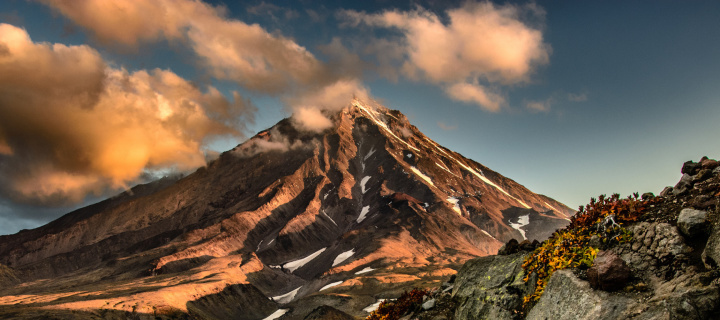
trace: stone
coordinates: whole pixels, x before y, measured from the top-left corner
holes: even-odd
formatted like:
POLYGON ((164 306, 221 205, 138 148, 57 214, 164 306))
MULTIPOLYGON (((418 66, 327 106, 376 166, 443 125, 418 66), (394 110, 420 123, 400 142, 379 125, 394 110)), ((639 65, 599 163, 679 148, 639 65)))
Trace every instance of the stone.
POLYGON ((623 288, 628 282, 631 272, 625 261, 615 254, 609 251, 603 251, 597 254, 592 267, 587 272, 588 280, 593 288, 599 288, 606 291, 615 291, 623 288))
POLYGON ((717 268, 720 264, 720 227, 716 226, 711 233, 709 238, 703 251, 701 255, 702 260, 706 268, 711 269, 717 268))
POLYGON ((681 233, 689 238, 694 238, 705 233, 707 226, 707 212, 705 211, 697 210, 689 208, 686 208, 681 210, 677 220, 677 224, 678 228, 681 233))
POLYGON ((666 197, 671 194, 672 194, 673 188, 674 187, 668 186, 661 191, 659 195, 662 197, 666 197))
POLYGON ((535 248, 532 243, 528 240, 523 240, 519 245, 521 250, 528 251, 533 251, 535 248))
POLYGON ((692 177, 693 182, 696 182, 703 181, 711 177, 713 175, 712 174, 711 170, 707 169, 701 169, 697 174, 692 177))
POLYGON ((429 310, 435 307, 436 301, 436 299, 431 299, 429 300, 424 302, 422 305, 423 310, 429 310))
POLYGON ((602 243, 601 238, 597 235, 593 235, 589 240, 588 246, 595 248, 600 248, 602 247, 602 243))
POLYGON ((570 269, 555 271, 550 278, 543 294, 536 305, 529 312, 526 319, 531 320, 562 319, 626 319, 625 312, 633 302, 632 299, 619 295, 612 295, 606 292, 594 290, 589 286, 588 282, 578 279, 570 269))
POLYGON ((702 161, 701 160, 700 164, 703 169, 707 169, 712 170, 720 166, 720 162, 719 164, 718 161, 711 159, 707 159, 702 161))
POLYGON ((690 175, 694 175, 701 167, 701 163, 696 163, 692 161, 688 161, 683 164, 683 165, 681 169, 681 173, 690 175))
POLYGON ((651 192, 646 192, 641 195, 641 199, 644 200, 648 200, 655 197, 655 195, 651 192))
POLYGON ((520 246, 517 240, 515 239, 510 239, 507 243, 502 246, 498 251, 498 255, 507 255, 516 253, 520 251, 520 246))
POLYGON ((523 251, 515 254, 480 257, 466 262, 458 272, 453 291, 452 297, 458 303, 454 319, 493 319, 506 320, 515 319, 516 314, 522 309, 523 297, 535 291, 536 276, 531 276, 528 282, 523 281, 525 274, 522 264, 528 253, 523 251))
POLYGON ((715 167, 717 168, 713 169, 712 173, 715 175, 716 175, 720 174, 720 167, 715 167))

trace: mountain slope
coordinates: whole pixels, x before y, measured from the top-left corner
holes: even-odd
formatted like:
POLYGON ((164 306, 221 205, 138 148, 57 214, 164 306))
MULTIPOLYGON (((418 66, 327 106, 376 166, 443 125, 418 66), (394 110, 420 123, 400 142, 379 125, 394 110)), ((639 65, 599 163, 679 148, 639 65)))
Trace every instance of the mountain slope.
MULTIPOLYGON (((328 305, 358 317, 383 292, 391 295, 411 283, 430 283, 454 272, 452 268, 472 257, 493 254, 507 239, 543 239, 565 223, 573 211, 555 200, 533 193, 515 182, 428 139, 399 112, 355 101, 337 114, 328 114, 334 126, 320 133, 299 131, 288 118, 222 155, 213 162, 182 179, 167 179, 143 186, 97 204, 72 212, 45 226, 13 235, 0 237, 0 261, 26 284, 3 290, 0 305, 8 305, 66 309, 114 309, 153 315, 159 309, 185 313, 240 292, 261 293, 289 309, 286 317, 301 317, 320 305, 328 305), (227 288, 242 283, 242 290, 227 288)), ((260 320, 269 309, 266 305, 241 317, 260 320)))

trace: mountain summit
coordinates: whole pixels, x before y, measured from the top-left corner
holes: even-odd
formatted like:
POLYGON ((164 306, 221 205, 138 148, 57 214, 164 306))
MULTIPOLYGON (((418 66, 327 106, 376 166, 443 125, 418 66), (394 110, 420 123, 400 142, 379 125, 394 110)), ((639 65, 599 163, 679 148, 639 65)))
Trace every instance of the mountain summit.
POLYGON ((298 130, 293 118, 280 121, 186 177, 162 179, 68 214, 40 228, 0 237, 0 282, 6 284, 0 295, 0 311, 36 315, 54 314, 73 311, 74 317, 122 316, 129 312, 142 316, 166 318, 177 317, 263 319, 267 317, 303 318, 320 305, 330 306, 336 312, 361 317, 378 298, 391 297, 410 287, 432 283, 452 274, 465 261, 473 257, 495 254, 508 239, 542 240, 567 223, 574 211, 432 141, 418 130, 401 112, 353 100, 346 108, 327 116, 333 126, 321 132, 298 130))

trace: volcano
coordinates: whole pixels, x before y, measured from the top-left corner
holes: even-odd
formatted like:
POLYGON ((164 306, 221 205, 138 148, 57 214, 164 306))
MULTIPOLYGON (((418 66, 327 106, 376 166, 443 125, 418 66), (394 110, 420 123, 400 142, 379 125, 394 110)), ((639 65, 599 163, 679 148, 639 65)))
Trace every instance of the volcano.
POLYGON ((435 284, 453 274, 469 258, 495 254, 506 240, 542 240, 566 224, 574 211, 557 201, 536 193, 480 164, 435 143, 412 125, 401 112, 353 99, 342 111, 326 114, 333 126, 321 132, 300 131, 292 118, 282 120, 187 176, 166 178, 134 188, 102 202, 71 212, 45 226, 0 237, 0 313, 19 317, 125 318, 131 314, 136 318, 259 319, 302 319, 311 314, 335 313, 357 318, 366 316, 379 299, 396 297, 403 290, 435 284))

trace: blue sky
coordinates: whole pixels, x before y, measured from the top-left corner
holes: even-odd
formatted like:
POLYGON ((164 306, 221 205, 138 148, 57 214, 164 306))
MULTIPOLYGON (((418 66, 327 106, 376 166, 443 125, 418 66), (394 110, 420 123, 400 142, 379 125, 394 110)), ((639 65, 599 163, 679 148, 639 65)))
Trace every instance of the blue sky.
MULTIPOLYGON (((52 75, 82 82, 93 76, 93 66, 71 73, 44 57, 60 54, 55 44, 62 44, 79 57, 86 57, 113 74, 99 80, 101 97, 90 120, 123 113, 125 122, 150 115, 139 108, 160 108, 158 94, 168 98, 171 115, 188 114, 179 101, 192 100, 200 105, 201 132, 185 132, 192 118, 174 118, 171 128, 164 122, 143 121, 128 128, 104 126, 149 149, 140 162, 122 163, 123 172, 108 168, 113 162, 66 158, 69 153, 104 159, 114 152, 100 147, 85 151, 79 142, 107 144, 113 137, 78 140, 94 133, 92 125, 69 132, 62 125, 71 120, 37 120, 44 112, 26 114, 16 110, 43 110, 41 105, 23 105, 27 99, 0 99, 0 113, 7 119, 20 119, 29 124, 20 129, 0 120, 0 177, 6 180, 0 194, 0 235, 40 225, 77 206, 95 201, 167 168, 187 169, 198 163, 198 152, 227 150, 258 131, 303 108, 334 109, 324 88, 359 90, 389 107, 404 112, 422 132, 441 144, 479 162, 537 192, 547 195, 575 208, 602 193, 658 192, 679 179, 682 161, 720 157, 720 58, 720 3, 713 1, 619 1, 455 2, 433 1, 343 1, 322 5, 306 1, 224 3, 218 0, 195 8, 197 17, 187 17, 187 11, 167 9, 190 1, 168 1, 137 12, 175 12, 179 27, 151 18, 124 16, 134 23, 144 23, 134 34, 131 23, 113 20, 114 10, 90 6, 91 0, 74 7, 60 1, 1 1, 0 22, 6 24, 5 35, 26 33, 36 55, 27 54, 22 62, 39 69, 37 75, 20 72, 1 62, 3 93, 21 97, 48 89, 40 85, 52 75), (446 50, 487 42, 505 26, 514 28, 494 44, 512 58, 509 63, 492 50, 458 51, 458 56, 480 53, 482 58, 450 61, 447 68, 432 69, 426 59, 445 55, 440 46, 423 51, 412 45, 439 41, 417 25, 428 25, 453 37, 446 50), (151 95, 134 94, 133 109, 110 109, 102 114, 104 100, 123 96, 120 79, 151 89, 151 95), (227 57, 250 57, 259 52, 284 53, 259 72, 227 57), (216 33, 231 39, 243 53, 221 51, 205 38, 216 33), (147 131, 163 133, 169 143, 159 146, 136 137, 147 131), (452 94, 454 85, 470 86, 485 97, 452 94), (459 17, 466 17, 479 32, 464 33, 459 17), (53 145, 52 156, 24 145, 53 145), (166 85, 183 80, 183 92, 170 92, 166 85), (532 35, 527 41, 510 41, 518 34, 532 35), (237 32, 254 32, 259 37, 248 40, 237 32), (279 74, 290 78, 289 84, 272 77, 279 74), (43 171, 53 178, 39 183, 43 171), (298 64, 317 71, 297 71, 298 64), (296 46, 310 54, 297 56, 296 46), (208 86, 216 88, 220 97, 212 95, 208 86), (162 75, 153 73, 155 67, 167 71, 162 75), (45 124, 42 130, 24 129, 45 124), (233 121, 220 120, 227 114, 233 121)), ((71 108, 77 97, 60 96, 70 104, 55 102, 59 111, 71 108)))

